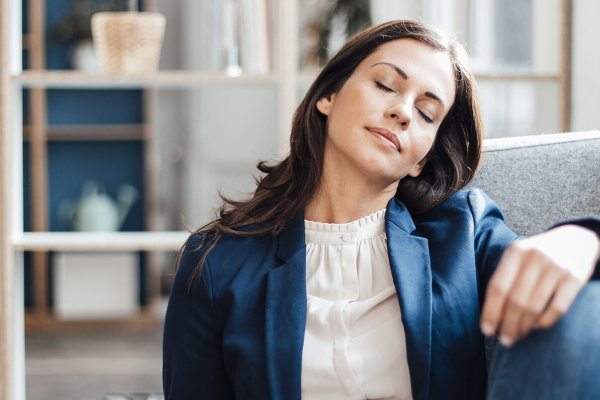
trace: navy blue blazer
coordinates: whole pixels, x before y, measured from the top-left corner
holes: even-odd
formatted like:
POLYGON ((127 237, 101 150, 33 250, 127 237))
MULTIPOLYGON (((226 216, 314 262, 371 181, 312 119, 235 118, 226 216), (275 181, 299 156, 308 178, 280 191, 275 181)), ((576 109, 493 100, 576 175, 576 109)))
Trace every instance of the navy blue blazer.
MULTIPOLYGON (((172 290, 165 322, 163 383, 166 399, 300 399, 302 355, 307 308, 304 216, 300 214, 292 220, 278 237, 244 238, 224 237, 208 257, 201 279, 189 289, 187 280, 202 254, 197 249, 198 235, 192 235, 186 244, 172 290)), ((485 288, 504 250, 516 236, 504 223, 499 207, 477 189, 457 193, 441 205, 424 214, 412 217, 401 202, 391 199, 387 207, 385 225, 391 269, 405 329, 408 362, 414 399, 480 399, 485 397, 486 369, 483 337, 479 328, 479 317, 485 288)))

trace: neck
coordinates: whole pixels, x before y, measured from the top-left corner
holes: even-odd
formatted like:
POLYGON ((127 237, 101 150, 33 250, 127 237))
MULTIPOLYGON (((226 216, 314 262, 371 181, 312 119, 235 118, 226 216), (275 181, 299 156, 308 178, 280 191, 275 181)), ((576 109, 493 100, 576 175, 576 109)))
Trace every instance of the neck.
POLYGON ((342 174, 339 169, 334 173, 328 173, 325 167, 318 190, 308 204, 305 211, 305 219, 318 222, 335 223, 347 223, 371 214, 386 207, 388 202, 396 193, 398 182, 385 186, 375 184, 366 177, 358 177, 354 174, 342 174))

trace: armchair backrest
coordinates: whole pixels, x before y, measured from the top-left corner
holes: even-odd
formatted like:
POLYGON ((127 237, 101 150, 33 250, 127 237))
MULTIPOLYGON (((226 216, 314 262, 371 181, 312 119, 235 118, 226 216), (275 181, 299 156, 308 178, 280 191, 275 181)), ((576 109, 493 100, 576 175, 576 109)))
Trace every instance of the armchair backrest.
POLYGON ((480 188, 490 196, 503 210, 508 225, 518 234, 529 235, 541 232, 553 224, 565 219, 579 216, 600 215, 600 131, 576 132, 484 140, 484 153, 482 165, 471 186, 480 188))

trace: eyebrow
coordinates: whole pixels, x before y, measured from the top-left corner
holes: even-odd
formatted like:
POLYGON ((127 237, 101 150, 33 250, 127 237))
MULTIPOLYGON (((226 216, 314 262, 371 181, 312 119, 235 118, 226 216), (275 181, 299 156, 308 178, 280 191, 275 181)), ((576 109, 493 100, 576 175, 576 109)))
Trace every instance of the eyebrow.
MULTIPOLYGON (((408 80, 409 78, 407 74, 401 68, 394 64, 389 62, 379 62, 374 64, 370 67, 374 67, 378 65, 386 65, 390 67, 396 71, 404 80, 408 80)), ((444 103, 440 97, 431 92, 428 91, 424 93, 426 96, 431 98, 437 101, 444 107, 444 103)))

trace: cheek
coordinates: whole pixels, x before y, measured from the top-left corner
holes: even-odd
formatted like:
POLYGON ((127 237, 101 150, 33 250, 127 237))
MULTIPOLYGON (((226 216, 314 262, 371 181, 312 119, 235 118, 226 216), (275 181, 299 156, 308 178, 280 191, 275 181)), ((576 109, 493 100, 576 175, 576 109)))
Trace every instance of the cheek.
POLYGON ((416 146, 415 147, 417 154, 418 158, 421 159, 425 157, 429 152, 433 146, 436 136, 436 132, 432 133, 427 133, 419 136, 415 142, 416 146))
POLYGON ((354 136, 357 127, 361 126, 362 122, 358 115, 357 109, 353 108, 353 104, 343 105, 345 104, 339 104, 337 108, 334 109, 328 118, 327 125, 328 136, 336 137, 341 140, 350 140, 351 138, 356 139, 355 134, 354 136))

